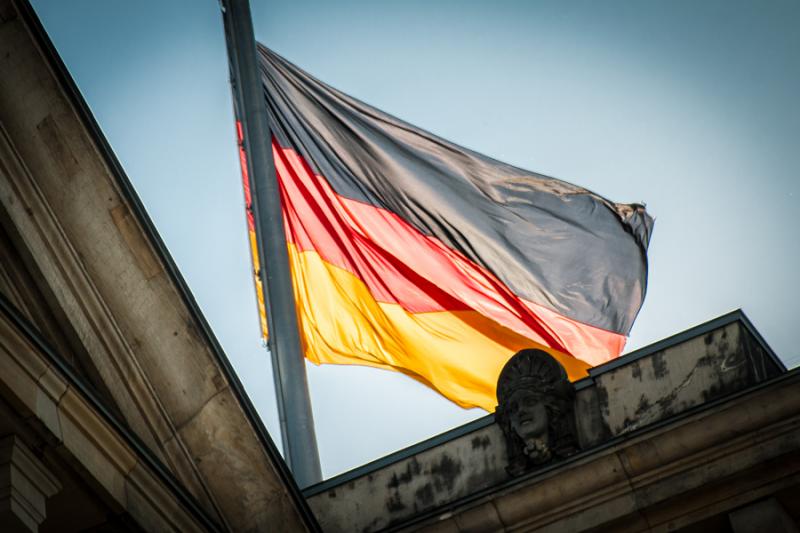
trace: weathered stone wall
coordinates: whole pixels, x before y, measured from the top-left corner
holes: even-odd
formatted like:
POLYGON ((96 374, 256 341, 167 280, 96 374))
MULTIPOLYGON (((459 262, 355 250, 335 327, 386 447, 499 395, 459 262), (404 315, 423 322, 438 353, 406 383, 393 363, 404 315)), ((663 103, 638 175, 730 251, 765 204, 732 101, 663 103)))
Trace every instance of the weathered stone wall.
MULTIPOLYGON (((744 319, 734 314, 728 320, 714 321, 679 337, 639 351, 592 371, 591 376, 576 383, 575 411, 579 441, 584 455, 612 440, 618 440, 625 435, 668 419, 708 402, 742 390, 781 373, 782 369, 748 328, 744 319)), ((504 438, 499 427, 488 419, 485 424, 477 423, 476 429, 428 448, 387 459, 382 466, 356 476, 343 475, 307 491, 309 502, 323 529, 330 532, 374 531, 401 524, 434 509, 444 510, 450 504, 491 490, 509 481, 504 438)), ((559 466, 551 463, 542 467, 543 471, 559 466)))
POLYGON ((443 445, 420 453, 312 497, 309 501, 323 531, 376 531, 390 524, 501 482, 506 479, 505 467, 506 461, 502 432, 493 424, 443 445))
POLYGON ((617 367, 607 370, 599 368, 593 377, 603 419, 614 436, 620 435, 685 411, 693 407, 740 390, 778 374, 779 369, 739 321, 727 325, 617 367))
MULTIPOLYGON (((79 341, 73 352, 82 356, 88 375, 103 385, 124 422, 217 522, 234 531, 266 530, 278 523, 294 532, 314 526, 278 453, 261 428, 225 358, 107 144, 39 26, 29 5, 21 0, 0 0, 0 220, 15 237, 20 256, 31 260, 30 270, 41 294, 53 295, 46 303, 65 338, 79 341)), ((11 295, 14 302, 29 301, 36 291, 11 295)), ((72 347, 61 341, 67 358, 72 347)))

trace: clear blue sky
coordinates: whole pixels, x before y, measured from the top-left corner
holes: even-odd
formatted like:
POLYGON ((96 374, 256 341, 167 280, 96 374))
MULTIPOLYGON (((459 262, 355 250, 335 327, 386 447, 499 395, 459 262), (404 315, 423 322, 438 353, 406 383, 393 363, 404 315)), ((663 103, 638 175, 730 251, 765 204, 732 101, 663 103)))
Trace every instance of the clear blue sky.
MULTIPOLYGON (((373 105, 456 142, 518 166, 574 182, 619 202, 644 201, 657 220, 650 248, 650 281, 647 299, 627 345, 630 351, 737 308, 742 308, 789 367, 800 363, 797 332, 800 321, 800 206, 800 1, 753 0, 470 2, 418 1, 262 2, 252 0, 257 38, 315 76, 373 105)), ((280 444, 269 358, 260 345, 250 268, 222 25, 217 0, 147 1, 32 0, 36 10, 141 197, 274 438, 280 444)), ((363 367, 308 367, 324 474, 333 475, 485 414, 462 410, 404 376, 363 367)))

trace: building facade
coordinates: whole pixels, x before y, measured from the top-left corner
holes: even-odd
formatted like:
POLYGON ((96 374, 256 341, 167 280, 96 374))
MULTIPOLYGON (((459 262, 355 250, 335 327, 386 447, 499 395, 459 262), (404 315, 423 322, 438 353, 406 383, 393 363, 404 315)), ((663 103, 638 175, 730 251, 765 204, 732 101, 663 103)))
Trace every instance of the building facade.
POLYGON ((0 530, 41 531, 269 531, 315 530, 315 521, 143 208, 30 6, 24 1, 1 0, 0 5, 0 325, 0 517, 0 530))
POLYGON ((741 533, 755 531, 795 531, 800 514, 800 393, 800 372, 787 372, 744 315, 737 311, 590 370, 590 376, 575 383, 574 418, 578 451, 565 458, 555 458, 520 473, 509 472, 511 462, 503 430, 492 415, 305 490, 308 501, 324 531, 435 531, 439 532, 528 531, 721 531, 741 533))

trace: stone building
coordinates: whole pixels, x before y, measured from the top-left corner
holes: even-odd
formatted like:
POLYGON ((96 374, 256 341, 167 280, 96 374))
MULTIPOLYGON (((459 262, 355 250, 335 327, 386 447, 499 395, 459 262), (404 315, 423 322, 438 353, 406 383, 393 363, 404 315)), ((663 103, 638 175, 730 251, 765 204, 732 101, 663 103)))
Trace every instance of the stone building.
POLYGON ((0 0, 0 313, 0 531, 303 531, 317 528, 312 515, 170 257, 93 118, 29 5, 24 1, 0 0))
POLYGON ((510 474, 509 447, 493 414, 303 491, 324 532, 425 530, 433 532, 534 531, 732 531, 736 533, 762 531, 795 531, 800 511, 800 371, 787 372, 744 315, 737 311, 590 370, 590 376, 574 384, 574 435, 579 449, 565 458, 555 458, 510 474))
POLYGON ((800 401, 800 373, 787 371, 741 312, 735 312, 597 368, 558 399, 569 408, 558 414, 559 431, 569 431, 569 445, 511 469, 509 439, 492 415, 301 491, 296 486, 121 168, 29 5, 23 0, 0 0, 0 441, 0 531, 397 531, 736 531, 796 531, 800 512, 800 401))

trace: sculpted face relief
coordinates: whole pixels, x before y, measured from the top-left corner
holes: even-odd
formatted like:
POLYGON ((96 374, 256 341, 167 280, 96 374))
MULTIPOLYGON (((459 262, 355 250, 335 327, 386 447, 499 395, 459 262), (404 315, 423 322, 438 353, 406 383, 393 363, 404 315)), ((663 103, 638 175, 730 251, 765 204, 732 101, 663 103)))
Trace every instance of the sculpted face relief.
POLYGON ((511 428, 524 443, 524 454, 539 464, 547 461, 551 458, 549 443, 548 412, 541 398, 533 392, 525 390, 519 390, 513 393, 509 401, 508 417, 511 428))
POLYGON ((498 379, 496 419, 505 435, 509 464, 506 470, 513 475, 518 475, 537 466, 571 454, 578 450, 574 419, 574 388, 567 378, 566 372, 557 360, 544 351, 532 349, 517 352, 505 365, 498 379))

